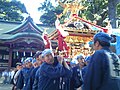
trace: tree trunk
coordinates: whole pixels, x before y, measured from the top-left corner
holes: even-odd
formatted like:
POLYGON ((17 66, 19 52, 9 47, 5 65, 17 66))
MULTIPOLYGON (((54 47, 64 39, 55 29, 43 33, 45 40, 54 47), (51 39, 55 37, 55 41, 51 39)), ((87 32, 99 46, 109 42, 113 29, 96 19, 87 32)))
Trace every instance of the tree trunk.
POLYGON ((111 21, 112 28, 116 28, 116 8, 117 2, 116 1, 118 0, 108 0, 108 14, 109 18, 111 21))

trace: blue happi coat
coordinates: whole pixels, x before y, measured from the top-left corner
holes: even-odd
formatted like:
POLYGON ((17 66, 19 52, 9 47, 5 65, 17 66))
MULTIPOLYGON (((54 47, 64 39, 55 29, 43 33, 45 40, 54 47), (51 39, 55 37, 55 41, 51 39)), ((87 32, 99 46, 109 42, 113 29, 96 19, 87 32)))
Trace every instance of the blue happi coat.
POLYGON ((110 51, 108 47, 104 47, 103 49, 99 50, 98 50, 92 55, 91 60, 89 64, 87 72, 85 76, 84 85, 84 90, 120 90, 120 61, 118 57, 116 56, 118 55, 116 55, 110 51))
POLYGON ((82 76, 80 72, 81 70, 79 65, 78 65, 72 68, 72 70, 73 72, 70 84, 70 90, 77 90, 77 88, 81 87, 82 83, 83 85, 82 77, 80 76, 82 76))
POLYGON ((35 68, 31 71, 29 80, 28 81, 27 90, 33 90, 32 87, 33 89, 34 80, 35 82, 35 77, 36 73, 39 68, 39 66, 35 68))
MULTIPOLYGON (((40 66, 39 73, 39 77, 38 86, 38 90, 60 90, 59 86, 60 87, 61 86, 60 83, 60 77, 64 77, 69 78, 72 76, 72 72, 66 68, 62 65, 58 63, 59 64, 52 65, 45 63, 44 63, 40 66)), ((64 88, 63 90, 65 90, 64 88)))
POLYGON ((25 88, 27 88, 29 77, 30 79, 30 74, 33 68, 25 68, 27 67, 23 68, 20 72, 20 73, 18 77, 17 86, 16 84, 17 89, 28 90, 25 88))

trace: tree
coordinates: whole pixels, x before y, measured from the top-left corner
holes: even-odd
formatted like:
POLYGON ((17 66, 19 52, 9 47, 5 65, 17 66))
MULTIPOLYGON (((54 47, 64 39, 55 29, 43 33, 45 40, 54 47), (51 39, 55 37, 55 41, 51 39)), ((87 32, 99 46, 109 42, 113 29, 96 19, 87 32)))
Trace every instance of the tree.
MULTIPOLYGON (((115 28, 116 28, 116 22, 117 10, 116 6, 117 8, 117 6, 120 2, 120 0, 108 0, 108 10, 109 8, 108 12, 109 18, 111 22, 112 27, 115 28)), ((118 9, 119 9, 119 8, 118 7, 118 9)))
POLYGON ((40 20, 43 24, 53 26, 55 25, 56 15, 57 14, 58 14, 62 13, 63 9, 62 6, 61 8, 59 4, 57 7, 53 6, 51 2, 49 1, 51 0, 45 0, 38 9, 39 11, 43 12, 43 14, 40 18, 40 20))
POLYGON ((85 4, 83 4, 86 8, 87 6, 87 10, 81 11, 80 16, 82 17, 86 17, 87 20, 96 21, 97 21, 97 24, 101 26, 103 25, 103 21, 108 17, 108 10, 107 5, 108 7, 108 1, 106 0, 87 0, 83 2, 85 4))
MULTIPOLYGON (((93 20, 97 21, 97 24, 101 26, 107 26, 104 24, 104 20, 105 22, 106 18, 109 18, 112 22, 112 23, 111 23, 114 28, 115 24, 114 26, 115 22, 115 21, 113 22, 113 19, 117 18, 116 17, 116 7, 117 7, 118 15, 119 17, 120 13, 119 15, 120 4, 119 6, 118 4, 120 1, 120 0, 81 0, 80 3, 84 6, 88 8, 85 10, 80 11, 79 14, 80 17, 85 18, 88 20, 95 21, 93 20), (118 8, 117 6, 118 5, 118 8)), ((46 11, 45 12, 41 18, 40 20, 44 23, 49 23, 49 22, 53 25, 52 23, 54 23, 54 22, 56 18, 54 13, 60 14, 63 10, 63 9, 59 4, 57 7, 53 7, 52 4, 48 3, 50 2, 49 0, 45 0, 44 5, 43 3, 41 7, 41 11, 42 9, 46 11), (52 20, 52 22, 48 21, 48 20, 52 20), (52 7, 51 9, 49 8, 52 7), (49 18, 50 16, 50 19, 49 18)), ((69 1, 71 0, 60 0, 64 2, 62 3, 67 3, 65 2, 69 1)), ((61 19, 62 19, 62 23, 64 20, 65 16, 63 15, 61 19)), ((72 0, 71 1, 72 2, 72 0)))
MULTIPOLYGON (((84 18, 85 16, 86 18, 87 19, 92 21, 97 20, 99 25, 102 25, 103 19, 104 21, 107 16, 107 9, 108 11, 107 6, 107 2, 108 4, 107 0, 94 0, 93 2, 89 2, 84 0, 81 0, 80 4, 81 2, 83 6, 88 7, 87 10, 84 10, 80 11, 79 16, 84 18)), ((56 7, 52 6, 51 2, 49 0, 45 0, 45 2, 41 4, 41 8, 40 6, 39 10, 43 10, 45 12, 41 17, 40 19, 42 23, 43 22, 45 24, 52 24, 52 26, 55 21, 56 19, 55 13, 59 14, 62 13, 62 12, 64 8, 63 8, 59 5, 56 7), (52 21, 49 21, 50 20, 52 21)), ((63 23, 65 18, 64 14, 61 18, 62 19, 61 22, 63 23)), ((66 3, 67 1, 68 0, 64 0, 63 3, 66 3)))
POLYGON ((120 2, 117 6, 117 16, 120 17, 120 2))
POLYGON ((56 18, 54 13, 55 9, 52 5, 52 4, 49 0, 45 0, 38 9, 39 11, 43 12, 43 14, 40 18, 40 20, 43 24, 53 26, 54 24, 54 22, 56 18))
POLYGON ((85 4, 86 5, 88 6, 88 8, 86 12, 82 14, 84 15, 88 18, 86 19, 93 20, 91 21, 96 20, 99 22, 96 24, 103 26, 104 26, 104 20, 106 20, 106 18, 110 18, 109 19, 111 22, 112 27, 115 28, 116 28, 116 17, 120 15, 119 8, 120 10, 120 4, 119 6, 120 0, 88 0, 91 1, 93 2, 90 2, 91 6, 88 4, 87 4, 87 0, 85 4), (118 8, 117 6, 118 4, 118 8))
POLYGON ((27 11, 24 5, 25 4, 22 4, 18 1, 14 0, 10 1, 12 0, 0 0, 0 18, 1 20, 14 21, 21 21, 25 18, 20 14, 25 13, 27 13, 27 11))
MULTIPOLYGON (((120 0, 116 0, 117 4, 117 10, 118 12, 120 12, 120 11, 119 11, 118 10, 120 10, 120 4, 120 0)), ((117 14, 120 15, 120 13, 117 14)))

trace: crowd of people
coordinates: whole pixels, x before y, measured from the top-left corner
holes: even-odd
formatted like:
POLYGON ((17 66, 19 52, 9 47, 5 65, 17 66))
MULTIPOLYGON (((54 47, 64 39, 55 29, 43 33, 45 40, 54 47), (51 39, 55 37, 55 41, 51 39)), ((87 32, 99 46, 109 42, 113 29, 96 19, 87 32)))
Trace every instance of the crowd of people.
POLYGON ((110 45, 111 37, 107 34, 102 32, 98 32, 100 33, 95 34, 93 38, 93 42, 94 42, 93 46, 95 50, 94 54, 90 56, 86 56, 86 57, 82 54, 77 55, 76 59, 78 63, 76 63, 72 61, 69 63, 68 64, 67 59, 64 58, 64 54, 56 55, 54 55, 53 51, 50 49, 46 49, 43 51, 39 51, 33 56, 35 57, 29 57, 26 59, 21 63, 17 63, 16 65, 16 69, 12 79, 11 82, 13 85, 13 86, 12 90, 120 90, 120 60, 118 56, 109 49, 110 45))

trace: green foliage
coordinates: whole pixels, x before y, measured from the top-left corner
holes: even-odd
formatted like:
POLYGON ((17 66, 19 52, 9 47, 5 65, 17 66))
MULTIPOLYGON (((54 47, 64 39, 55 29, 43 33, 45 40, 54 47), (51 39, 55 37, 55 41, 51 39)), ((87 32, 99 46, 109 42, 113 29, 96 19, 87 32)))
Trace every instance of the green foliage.
POLYGON ((38 9, 38 10, 43 11, 47 12, 46 13, 50 11, 54 11, 55 9, 54 5, 53 7, 52 4, 49 0, 45 0, 42 4, 41 2, 41 5, 38 9))
POLYGON ((18 1, 14 0, 10 1, 11 0, 0 0, 0 18, 1 20, 14 21, 22 21, 24 19, 23 16, 20 15, 23 13, 27 13, 26 9, 24 5, 25 4, 22 4, 18 1))
POLYGON ((44 12, 42 16, 41 15, 40 20, 43 24, 53 26, 56 19, 55 11, 55 7, 53 5, 52 7, 52 3, 48 0, 45 0, 38 9, 40 11, 44 12))
POLYGON ((56 7, 55 8, 55 13, 57 14, 61 14, 63 12, 63 8, 59 5, 56 7))
POLYGON ((117 6, 117 16, 120 17, 120 2, 117 6))
MULTIPOLYGON (((94 2, 88 2, 88 0, 81 0, 80 4, 81 2, 83 6, 87 7, 87 9, 85 10, 80 11, 79 14, 80 17, 85 18, 88 20, 95 21, 93 20, 97 21, 97 24, 103 26, 104 26, 104 21, 107 17, 108 19, 108 0, 91 0, 94 2)), ((45 12, 41 18, 40 17, 41 22, 42 22, 48 25, 54 25, 54 24, 56 17, 54 13, 60 14, 61 12, 62 14, 63 8, 59 5, 56 7, 52 6, 52 2, 51 4, 50 0, 45 0, 45 1, 41 6, 39 9, 39 10, 43 10, 45 12), (51 20, 53 21, 48 21, 51 20)), ((120 3, 117 8, 117 13, 119 17, 120 15, 120 3)), ((62 16, 60 21, 63 23, 65 18, 67 17, 63 15, 64 16, 62 16)), ((65 3, 66 1, 70 1, 68 0, 60 0, 63 1, 65 3)))
POLYGON ((94 2, 91 2, 85 1, 83 5, 86 7, 87 7, 87 9, 83 11, 81 11, 83 12, 78 15, 81 17, 86 17, 87 20, 96 21, 97 21, 97 24, 102 25, 102 23, 108 16, 108 11, 107 13, 108 9, 108 0, 91 0, 94 2))
POLYGON ((43 24, 47 25, 54 26, 54 25, 56 18, 55 13, 53 11, 49 11, 45 13, 41 16, 40 20, 41 20, 43 24), (48 16, 48 14, 49 14, 49 15, 48 16))

